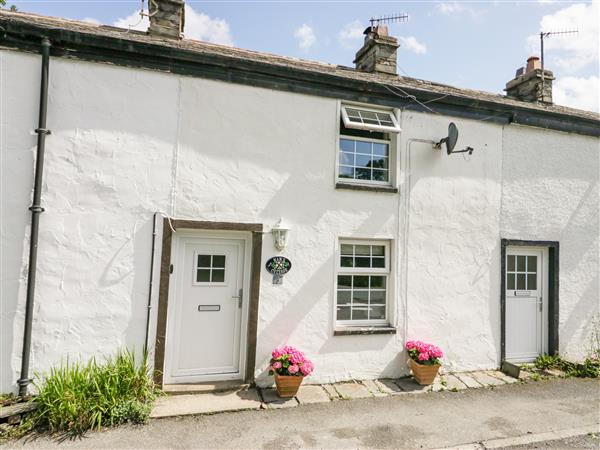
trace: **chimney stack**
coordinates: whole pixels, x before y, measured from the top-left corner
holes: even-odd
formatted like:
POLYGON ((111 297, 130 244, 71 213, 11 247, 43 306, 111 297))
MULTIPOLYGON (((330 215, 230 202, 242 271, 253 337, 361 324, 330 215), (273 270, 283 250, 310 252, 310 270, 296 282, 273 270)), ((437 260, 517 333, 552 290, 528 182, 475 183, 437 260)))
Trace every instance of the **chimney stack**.
POLYGON ((380 25, 373 27, 368 27, 364 32, 365 38, 363 47, 356 53, 354 62, 357 70, 365 72, 397 75, 397 49, 399 45, 396 38, 388 35, 388 30, 387 26, 380 25))
POLYGON ((555 78, 552 72, 548 70, 542 70, 541 65, 540 58, 536 56, 532 56, 528 58, 526 66, 518 69, 514 79, 508 82, 505 89, 508 97, 530 102, 538 102, 552 104, 552 83, 555 78))
POLYGON ((148 34, 154 36, 175 39, 181 39, 184 27, 184 0, 150 0, 149 5, 150 25, 148 29, 148 34))

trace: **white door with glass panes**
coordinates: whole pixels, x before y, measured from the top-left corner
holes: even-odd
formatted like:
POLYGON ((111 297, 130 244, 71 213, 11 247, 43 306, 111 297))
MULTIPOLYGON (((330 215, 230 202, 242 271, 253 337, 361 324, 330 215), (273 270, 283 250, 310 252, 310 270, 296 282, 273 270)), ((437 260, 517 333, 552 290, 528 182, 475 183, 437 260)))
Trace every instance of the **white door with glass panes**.
POLYGON ((236 379, 243 379, 242 370, 242 318, 245 307, 243 287, 245 251, 247 244, 246 239, 203 238, 181 235, 174 238, 173 254, 174 268, 171 278, 172 287, 169 294, 164 383, 184 383, 236 379))
POLYGON ((527 362, 532 361, 546 350, 547 318, 546 304, 547 287, 547 251, 543 249, 515 247, 508 247, 506 254, 506 280, 505 305, 506 309, 505 322, 505 359, 514 362, 527 362))

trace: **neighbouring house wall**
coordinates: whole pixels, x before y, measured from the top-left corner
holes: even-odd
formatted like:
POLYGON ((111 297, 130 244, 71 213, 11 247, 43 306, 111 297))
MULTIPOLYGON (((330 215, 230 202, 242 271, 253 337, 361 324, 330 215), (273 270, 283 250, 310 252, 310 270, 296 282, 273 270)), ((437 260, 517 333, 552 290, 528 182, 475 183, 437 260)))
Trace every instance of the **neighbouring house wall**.
MULTIPOLYGON (((521 152, 509 142, 557 135, 539 130, 404 111, 401 115, 402 132, 398 143, 399 194, 336 190, 334 180, 338 123, 337 100, 233 84, 51 57, 47 140, 41 225, 32 354, 32 369, 44 370, 68 356, 108 355, 125 346, 139 350, 144 346, 153 213, 160 210, 174 217, 200 220, 263 223, 267 232, 282 216, 291 226, 289 243, 283 254, 294 262, 282 285, 273 285, 270 274, 261 272, 256 373, 259 384, 269 382, 264 373, 272 347, 284 343, 297 345, 314 359, 317 369, 310 382, 398 376, 407 372, 403 346, 405 317, 408 323, 408 337, 433 341, 445 348, 447 369, 460 370, 496 367, 500 358, 500 237, 529 238, 516 221, 507 226, 506 185, 502 210, 503 155, 521 152), (339 237, 388 239, 392 242, 391 309, 396 335, 333 336, 337 245, 339 237), (411 138, 438 140, 446 135, 449 120, 456 122, 460 131, 459 148, 469 145, 476 149, 470 158, 433 150, 429 144, 409 143, 411 138), (410 199, 406 180, 410 146, 410 199), (512 132, 525 134, 511 140, 512 132)), ((0 391, 12 390, 19 373, 24 309, 29 210, 33 173, 40 62, 39 56, 0 50, 3 73, 2 100, 2 343, 0 391)), ((269 232, 264 235, 261 266, 276 252, 269 232)), ((590 159, 589 145, 597 140, 577 137, 568 144, 582 147, 590 159)), ((587 319, 573 318, 573 345, 580 341, 579 323, 587 319)), ((579 218, 590 234, 594 219, 579 218)), ((152 316, 150 341, 152 345, 156 321, 152 316)), ((561 265, 566 255, 561 241, 561 265)), ((580 297, 573 287, 573 303, 580 297)))
POLYGON ((599 242, 600 231, 599 214, 599 181, 600 175, 599 142, 596 138, 519 126, 505 127, 503 149, 503 188, 501 229, 502 237, 510 239, 557 241, 560 245, 559 330, 559 352, 571 359, 582 359, 590 349, 593 326, 599 332, 600 285, 599 242))

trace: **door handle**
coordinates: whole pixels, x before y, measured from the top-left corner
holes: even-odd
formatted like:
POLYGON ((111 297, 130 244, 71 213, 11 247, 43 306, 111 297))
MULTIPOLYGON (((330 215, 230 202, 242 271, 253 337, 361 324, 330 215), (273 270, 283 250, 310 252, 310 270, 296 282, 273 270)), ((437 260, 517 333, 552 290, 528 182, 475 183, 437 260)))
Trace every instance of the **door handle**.
POLYGON ((232 296, 232 298, 238 299, 238 307, 240 308, 242 307, 243 293, 243 289, 240 288, 239 291, 239 295, 235 296, 232 296))
POLYGON ((541 312, 543 309, 543 301, 542 297, 540 297, 538 303, 539 311, 541 312))

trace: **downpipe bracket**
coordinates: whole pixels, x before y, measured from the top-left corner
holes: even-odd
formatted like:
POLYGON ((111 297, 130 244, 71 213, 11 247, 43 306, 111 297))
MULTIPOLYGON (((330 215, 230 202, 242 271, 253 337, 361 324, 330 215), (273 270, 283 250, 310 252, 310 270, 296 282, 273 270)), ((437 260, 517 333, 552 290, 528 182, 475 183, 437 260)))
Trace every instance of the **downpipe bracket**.
POLYGON ((33 205, 28 208, 28 209, 33 212, 36 213, 41 213, 45 211, 46 210, 42 207, 38 205, 33 205))
POLYGON ((37 128, 33 131, 38 134, 43 134, 48 135, 52 134, 51 130, 44 128, 37 128))

